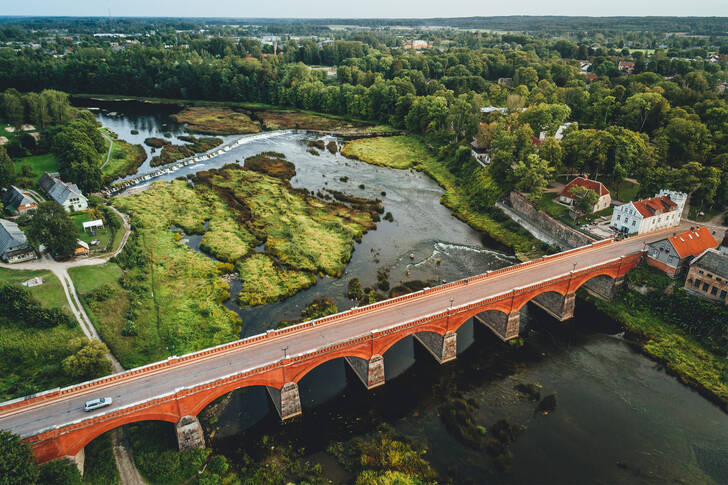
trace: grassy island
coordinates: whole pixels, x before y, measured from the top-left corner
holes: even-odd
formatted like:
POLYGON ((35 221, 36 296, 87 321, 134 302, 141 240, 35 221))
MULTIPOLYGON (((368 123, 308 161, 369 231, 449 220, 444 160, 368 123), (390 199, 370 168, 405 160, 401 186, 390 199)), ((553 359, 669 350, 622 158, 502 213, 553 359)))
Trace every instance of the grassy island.
POLYGON ((180 123, 186 123, 186 130, 191 133, 195 133, 213 135, 230 135, 237 134, 256 133, 260 131, 260 127, 258 123, 252 120, 249 115, 229 107, 221 106, 191 106, 187 108, 171 117, 180 123))
POLYGON ((372 213, 340 203, 326 202, 292 188, 287 180, 232 165, 222 169, 198 173, 194 185, 182 180, 156 183, 143 192, 114 199, 114 205, 130 215, 133 233, 122 254, 114 261, 104 265, 73 268, 70 273, 88 312, 102 337, 126 368, 234 340, 240 333, 240 319, 221 304, 229 297, 228 273, 237 271, 244 286, 238 297, 241 305, 259 305, 282 299, 314 284, 318 273, 341 275, 357 241, 374 225, 372 213), (201 236, 198 253, 189 248, 185 241, 194 235, 201 236), (254 249, 264 243, 264 253, 254 249))
POLYGON ((118 139, 114 139, 109 160, 102 168, 102 175, 105 183, 109 183, 113 180, 135 174, 138 169, 148 157, 142 145, 137 144, 133 145, 123 140, 118 139))

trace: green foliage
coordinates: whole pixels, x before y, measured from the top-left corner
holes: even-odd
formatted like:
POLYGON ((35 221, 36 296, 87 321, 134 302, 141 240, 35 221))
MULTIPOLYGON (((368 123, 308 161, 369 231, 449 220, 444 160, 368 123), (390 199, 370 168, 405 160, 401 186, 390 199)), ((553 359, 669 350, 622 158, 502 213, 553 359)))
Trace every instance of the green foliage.
POLYGON ((19 436, 4 430, 0 430, 0 485, 4 485, 35 484, 39 476, 38 468, 29 446, 27 443, 23 442, 19 436))
POLYGON ((543 159, 537 154, 529 154, 525 162, 519 161, 514 170, 514 175, 517 180, 515 188, 520 191, 532 193, 534 197, 539 198, 543 190, 548 184, 554 170, 545 159, 543 159))
POLYGON ((63 360, 62 365, 63 370, 67 375, 80 380, 88 380, 104 376, 110 374, 112 370, 111 362, 107 359, 106 354, 110 353, 107 347, 103 342, 96 340, 89 341, 84 339, 79 339, 70 345, 74 347, 79 347, 77 351, 63 360))
POLYGON ((119 474, 113 452, 111 435, 114 431, 109 431, 96 438, 84 447, 84 454, 85 458, 84 465, 83 483, 89 485, 115 485, 119 483, 119 474))
POLYGON ((15 179, 15 166, 13 161, 8 154, 4 146, 0 145, 0 187, 7 187, 13 183, 15 179))
POLYGON ((75 321, 66 313, 58 308, 44 308, 31 294, 27 289, 19 285, 7 284, 0 284, 0 324, 37 328, 49 328, 61 325, 71 328, 75 325, 75 321))
POLYGON ((70 257, 74 252, 77 246, 78 229, 62 206, 56 202, 52 201, 48 201, 40 204, 33 214, 27 233, 31 240, 39 244, 43 244, 51 254, 58 258, 63 259, 70 257))
POLYGON ((81 475, 76 465, 73 461, 63 458, 53 460, 42 465, 39 468, 40 474, 38 483, 45 485, 79 485, 83 484, 81 475))
POLYGON ((149 164, 153 167, 168 164, 180 159, 192 156, 196 154, 205 152, 223 144, 222 138, 204 137, 180 136, 179 139, 183 141, 189 142, 189 144, 183 145, 177 145, 167 144, 162 147, 161 154, 152 158, 149 164))

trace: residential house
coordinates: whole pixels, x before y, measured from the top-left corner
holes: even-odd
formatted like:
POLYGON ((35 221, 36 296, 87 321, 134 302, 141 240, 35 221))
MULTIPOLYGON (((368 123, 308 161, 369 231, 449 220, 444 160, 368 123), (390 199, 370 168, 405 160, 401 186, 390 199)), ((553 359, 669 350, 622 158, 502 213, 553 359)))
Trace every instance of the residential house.
POLYGON ((635 66, 635 63, 631 61, 619 61, 618 69, 621 71, 625 72, 628 74, 632 74, 633 71, 635 66))
POLYGON ((0 219, 0 258, 9 263, 21 262, 36 258, 36 254, 34 250, 28 243, 25 235, 15 222, 3 219, 0 219))
POLYGON ((58 174, 52 174, 46 173, 39 179, 39 185, 48 195, 52 199, 60 204, 69 212, 84 210, 88 209, 88 203, 87 198, 83 195, 81 191, 75 184, 63 182, 58 176, 58 174))
POLYGON ((668 275, 674 277, 684 273, 688 268, 690 261, 702 254, 706 249, 715 248, 718 244, 708 228, 702 227, 683 232, 648 244, 648 251, 646 260, 648 264, 659 269, 668 275))
POLYGON ((572 207, 577 198, 571 193, 571 189, 578 186, 593 190, 597 195, 599 197, 597 202, 593 207, 593 212, 597 212, 609 207, 611 203, 611 198, 610 193, 606 187, 600 182, 583 177, 576 177, 566 185, 559 195, 559 202, 568 205, 572 207))
POLYGON ((3 204, 15 214, 24 214, 37 208, 38 204, 31 198, 29 193, 22 190, 15 186, 11 186, 8 190, 5 191, 3 198, 3 204))
POLYGON ((627 234, 639 234, 651 232, 676 226, 680 223, 682 213, 688 194, 672 191, 662 190, 655 197, 631 202, 615 207, 612 216, 610 226, 627 234))
POLYGON ((707 249, 700 255, 691 262, 685 284, 685 288, 688 292, 728 305, 728 236, 726 236, 721 246, 717 249, 707 249))

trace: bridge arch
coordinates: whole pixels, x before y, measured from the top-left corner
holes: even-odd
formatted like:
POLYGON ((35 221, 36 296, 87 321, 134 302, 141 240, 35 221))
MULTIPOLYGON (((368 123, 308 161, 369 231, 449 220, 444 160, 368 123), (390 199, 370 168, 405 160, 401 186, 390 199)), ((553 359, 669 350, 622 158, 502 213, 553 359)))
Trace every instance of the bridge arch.
POLYGON ((181 417, 171 413, 149 412, 151 413, 135 414, 129 415, 96 424, 90 427, 84 428, 77 433, 72 433, 64 436, 70 436, 68 442, 65 447, 65 456, 74 456, 93 440, 99 437, 106 432, 128 424, 145 421, 162 421, 176 424, 181 417))
POLYGON ((597 286, 609 285, 610 286, 614 285, 614 283, 618 276, 615 270, 611 269, 605 269, 588 275, 589 276, 578 282, 575 286, 574 291, 583 286, 587 284, 597 286))
POLYGON ((393 345, 407 337, 414 334, 429 332, 434 333, 442 337, 447 331, 446 327, 447 323, 446 316, 440 319, 420 326, 414 326, 406 329, 400 332, 396 332, 378 339, 374 341, 374 349, 373 354, 384 355, 393 345))
POLYGON ((371 343, 367 342, 365 346, 358 346, 362 348, 351 348, 324 354, 320 357, 304 361, 303 365, 298 368, 294 368, 294 373, 288 380, 291 382, 299 383, 305 376, 316 368, 334 359, 349 357, 356 357, 367 361, 374 355, 371 351, 371 343))

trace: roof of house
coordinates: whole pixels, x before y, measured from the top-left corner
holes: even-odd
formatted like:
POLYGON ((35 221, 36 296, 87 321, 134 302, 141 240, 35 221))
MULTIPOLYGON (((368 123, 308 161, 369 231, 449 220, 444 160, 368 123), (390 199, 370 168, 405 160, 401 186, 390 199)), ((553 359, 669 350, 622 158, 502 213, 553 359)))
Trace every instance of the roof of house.
POLYGON ((569 191, 575 186, 580 186, 589 189, 593 190, 599 197, 610 194, 607 188, 600 182, 586 178, 582 177, 576 177, 570 183, 565 186, 560 195, 563 196, 573 198, 569 191))
POLYGON ((707 249, 690 264, 695 265, 714 274, 727 278, 728 278, 728 255, 720 253, 720 252, 714 249, 707 249))
POLYGON ((675 235, 668 238, 670 242, 675 249, 681 259, 690 256, 697 257, 705 250, 711 248, 715 248, 718 244, 707 227, 704 226, 693 230, 686 231, 675 235))
POLYGON ((63 204, 69 199, 74 197, 85 198, 79 188, 75 184, 69 183, 65 183, 53 174, 45 173, 39 181, 39 184, 48 195, 55 201, 61 204, 63 204))
POLYGON ((24 192, 16 186, 11 186, 6 193, 4 199, 4 204, 17 209, 27 207, 37 206, 37 203, 24 192))
POLYGON ((25 235, 19 228, 17 224, 11 221, 3 219, 0 219, 0 254, 5 252, 10 247, 17 246, 28 243, 25 235))
POLYGON ((631 202, 635 208, 642 216, 646 218, 654 216, 659 212, 665 212, 677 207, 676 203, 672 201, 667 195, 663 196, 631 202))

